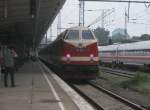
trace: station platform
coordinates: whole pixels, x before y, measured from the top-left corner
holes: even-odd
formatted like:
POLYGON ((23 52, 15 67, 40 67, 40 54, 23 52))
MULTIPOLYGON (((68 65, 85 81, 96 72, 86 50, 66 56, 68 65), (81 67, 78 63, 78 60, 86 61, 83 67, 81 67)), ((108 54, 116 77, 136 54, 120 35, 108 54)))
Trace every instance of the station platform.
POLYGON ((62 80, 55 74, 45 66, 42 62, 38 61, 33 62, 31 61, 27 61, 15 74, 15 87, 8 86, 7 88, 4 87, 3 80, 3 75, 1 75, 0 84, 0 110, 94 110, 89 104, 72 89, 62 80))

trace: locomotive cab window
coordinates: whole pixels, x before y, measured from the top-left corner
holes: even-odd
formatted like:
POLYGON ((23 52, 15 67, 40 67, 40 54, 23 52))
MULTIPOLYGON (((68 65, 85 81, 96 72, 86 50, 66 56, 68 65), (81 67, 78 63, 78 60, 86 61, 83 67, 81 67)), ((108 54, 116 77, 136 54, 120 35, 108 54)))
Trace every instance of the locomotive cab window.
POLYGON ((66 38, 68 40, 79 40, 79 31, 77 30, 71 30, 67 33, 66 38))
POLYGON ((82 33, 82 39, 91 40, 89 39, 94 39, 94 37, 91 31, 87 30, 83 30, 82 33))

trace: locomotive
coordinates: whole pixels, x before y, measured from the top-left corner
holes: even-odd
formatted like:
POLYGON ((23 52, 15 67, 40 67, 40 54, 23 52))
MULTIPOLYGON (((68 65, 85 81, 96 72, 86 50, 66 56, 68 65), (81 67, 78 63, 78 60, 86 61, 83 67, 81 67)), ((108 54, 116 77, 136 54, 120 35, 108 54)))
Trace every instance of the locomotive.
POLYGON ((63 32, 51 43, 44 48, 40 50, 39 55, 40 59, 41 59, 45 62, 51 65, 58 70, 62 70, 61 71, 59 74, 62 78, 67 79, 95 79, 98 71, 99 60, 98 55, 98 49, 97 40, 93 33, 89 28, 83 27, 79 26, 81 27, 77 27, 69 28, 67 29, 63 32))
POLYGON ((117 44, 105 46, 101 46, 97 48, 99 48, 99 58, 101 63, 110 63, 116 65, 121 65, 125 64, 126 65, 141 66, 150 67, 150 41, 142 41, 138 42, 122 44, 117 44))

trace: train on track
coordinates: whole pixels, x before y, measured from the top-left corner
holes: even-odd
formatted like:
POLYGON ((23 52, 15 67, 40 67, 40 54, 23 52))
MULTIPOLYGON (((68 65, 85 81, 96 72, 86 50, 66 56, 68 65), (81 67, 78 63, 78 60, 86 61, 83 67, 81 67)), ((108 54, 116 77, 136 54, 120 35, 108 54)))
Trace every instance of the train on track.
POLYGON ((99 55, 100 63, 110 63, 114 65, 128 65, 139 66, 150 67, 150 41, 142 41, 138 42, 130 43, 121 44, 117 44, 105 46, 100 46, 98 47, 99 51, 99 55))
POLYGON ((39 55, 40 59, 47 63, 51 65, 56 69, 62 71, 58 73, 62 78, 69 79, 95 79, 98 71, 99 60, 98 55, 98 49, 97 40, 93 33, 89 28, 83 27, 75 27, 67 29, 63 32, 51 43, 44 48, 40 50, 39 55))

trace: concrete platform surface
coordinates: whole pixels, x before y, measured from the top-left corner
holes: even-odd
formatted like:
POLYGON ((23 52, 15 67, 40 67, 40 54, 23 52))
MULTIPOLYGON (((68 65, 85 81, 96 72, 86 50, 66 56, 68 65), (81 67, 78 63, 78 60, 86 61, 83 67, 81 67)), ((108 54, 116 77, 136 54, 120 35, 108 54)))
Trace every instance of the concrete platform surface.
POLYGON ((8 86, 6 89, 3 85, 3 75, 1 75, 0 84, 0 110, 93 110, 93 109, 86 101, 70 88, 68 89, 66 84, 57 76, 50 70, 43 65, 39 60, 35 62, 30 61, 26 63, 16 72, 15 77, 15 82, 16 86, 14 87, 8 86))

